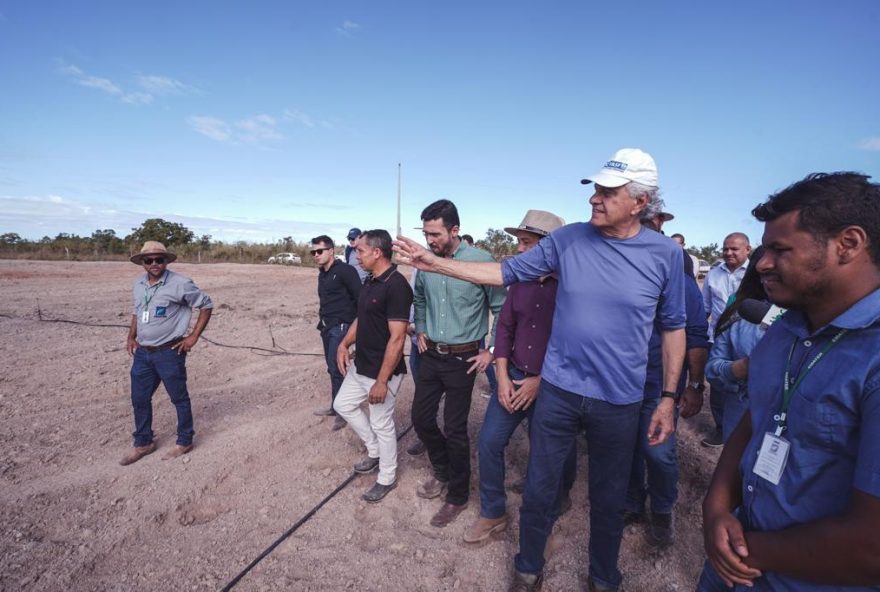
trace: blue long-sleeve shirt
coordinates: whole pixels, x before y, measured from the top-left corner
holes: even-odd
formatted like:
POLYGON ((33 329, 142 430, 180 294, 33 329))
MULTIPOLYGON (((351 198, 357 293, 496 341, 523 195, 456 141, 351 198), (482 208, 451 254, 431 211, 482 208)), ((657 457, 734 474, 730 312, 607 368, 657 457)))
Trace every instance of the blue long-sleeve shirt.
POLYGON ((744 357, 748 357, 766 332, 766 328, 747 321, 743 319, 739 319, 720 335, 716 335, 709 357, 706 368, 706 376, 712 387, 728 393, 737 395, 741 398, 746 395, 746 381, 737 380, 734 376, 732 370, 733 362, 744 357))

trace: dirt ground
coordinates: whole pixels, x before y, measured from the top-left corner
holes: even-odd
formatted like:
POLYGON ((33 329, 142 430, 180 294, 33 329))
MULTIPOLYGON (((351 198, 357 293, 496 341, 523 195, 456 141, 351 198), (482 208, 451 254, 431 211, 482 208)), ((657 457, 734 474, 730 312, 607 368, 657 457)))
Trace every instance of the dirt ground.
MULTIPOLYGON (((313 411, 329 403, 329 381, 322 358, 228 348, 200 341, 189 356, 188 371, 196 428, 195 451, 183 458, 163 462, 160 457, 174 443, 175 419, 172 405, 161 387, 154 399, 154 426, 160 451, 126 468, 117 463, 131 444, 132 418, 124 327, 40 322, 39 317, 127 327, 130 317, 130 286, 139 269, 130 263, 0 261, 0 554, 0 590, 220 590, 267 547, 349 477, 364 448, 351 429, 331 433, 332 418, 314 417, 313 411)), ((374 506, 359 499, 375 476, 358 476, 240 581, 235 590, 506 590, 517 545, 519 495, 508 494, 513 526, 478 549, 463 544, 461 535, 480 510, 476 478, 471 479, 471 505, 455 523, 441 530, 428 525, 440 502, 415 496, 416 484, 429 474, 427 457, 408 457, 402 450, 414 437, 412 430, 402 438, 398 488, 374 506)), ((172 269, 190 276, 213 297, 216 309, 205 337, 223 344, 310 353, 321 352, 317 322, 316 269, 230 264, 201 265, 173 264, 172 269)), ((699 445, 700 433, 710 421, 706 409, 700 416, 679 424, 680 483, 675 545, 661 552, 648 545, 639 526, 628 526, 620 555, 625 590, 693 590, 703 559, 699 507, 718 454, 699 445)), ((578 481, 572 493, 574 508, 557 523, 548 551, 544 590, 576 590, 585 587, 588 538, 585 449, 581 442, 578 481)), ((508 484, 524 475, 528 442, 520 429, 508 449, 508 484)), ((485 377, 478 378, 470 420, 471 441, 475 444, 487 400, 479 395, 487 389, 485 377)), ((408 377, 395 410, 399 433, 408 428, 413 387, 408 377)), ((472 445, 474 476, 477 470, 476 445, 472 445)))

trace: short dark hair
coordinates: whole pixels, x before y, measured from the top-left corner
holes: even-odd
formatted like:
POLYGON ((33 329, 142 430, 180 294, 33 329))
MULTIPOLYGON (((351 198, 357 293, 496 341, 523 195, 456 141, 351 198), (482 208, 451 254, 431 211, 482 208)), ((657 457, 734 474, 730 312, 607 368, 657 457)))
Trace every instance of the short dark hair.
POLYGON ((389 260, 392 258, 392 240, 390 234, 385 230, 379 229, 364 231, 361 236, 369 247, 374 248, 378 248, 382 253, 383 257, 389 260))
POLYGON ((461 236, 461 239, 466 242, 470 245, 474 245, 474 240, 472 236, 469 234, 465 234, 461 236))
POLYGON ((685 236, 680 233, 673 233, 670 238, 674 239, 677 237, 681 238, 684 243, 685 241, 685 236))
POLYGON ((789 212, 799 211, 798 225, 801 229, 814 235, 817 240, 826 241, 848 226, 860 226, 869 238, 868 250, 872 263, 880 263, 880 185, 869 182, 870 176, 853 172, 836 172, 832 173, 814 173, 771 196, 752 210, 753 216, 761 222, 770 222, 789 212))
POLYGON ((456 226, 460 226, 459 214, 454 203, 446 199, 442 199, 434 202, 426 207, 421 214, 421 220, 426 221, 442 219, 444 227, 449 230, 456 226))
POLYGON ((311 244, 320 244, 322 243, 331 248, 335 248, 334 242, 329 236, 325 235, 321 235, 311 239, 311 244))

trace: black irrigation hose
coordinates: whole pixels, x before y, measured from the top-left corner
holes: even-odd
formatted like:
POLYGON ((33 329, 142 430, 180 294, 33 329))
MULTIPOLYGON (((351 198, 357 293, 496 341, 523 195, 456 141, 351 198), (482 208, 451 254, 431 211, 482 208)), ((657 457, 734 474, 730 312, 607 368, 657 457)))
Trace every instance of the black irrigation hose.
MULTIPOLYGON (((345 480, 315 506, 254 559, 250 564, 230 581, 222 590, 222 592, 228 592, 250 571, 284 541, 288 538, 314 515, 322 507, 350 484, 359 474, 353 471, 345 480)), ((400 441, 412 428, 412 424, 397 436, 397 441, 400 441)))
MULTIPOLYGON (((352 472, 349 476, 275 541, 261 553, 243 570, 223 588, 223 592, 228 592, 251 570, 312 517, 322 507, 343 490, 357 477, 358 473, 352 472)), ((253 346, 244 346, 223 344, 202 336, 202 339, 216 346, 237 349, 247 349, 255 352, 268 352, 260 355, 277 355, 322 356, 325 354, 313 353, 288 352, 253 346)), ((38 321, 43 322, 65 323, 88 326, 119 328, 128 328, 129 325, 94 323, 64 319, 57 319, 43 318, 42 311, 38 309, 38 321)), ((412 424, 396 437, 399 442, 412 428, 412 424)), ((0 314, 0 316, 10 318, 26 318, 4 314, 0 314)))

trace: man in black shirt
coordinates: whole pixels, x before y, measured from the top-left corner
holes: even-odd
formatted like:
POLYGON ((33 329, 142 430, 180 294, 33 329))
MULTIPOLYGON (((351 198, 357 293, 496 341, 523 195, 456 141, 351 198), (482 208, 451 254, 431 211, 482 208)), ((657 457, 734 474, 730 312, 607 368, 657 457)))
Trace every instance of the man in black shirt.
MULTIPOLYGON (((336 363, 336 350, 355 318, 361 286, 357 272, 353 267, 338 260, 335 256, 333 240, 325 234, 312 239, 310 252, 319 268, 318 286, 319 304, 319 320, 317 326, 321 333, 327 369, 331 379, 331 407, 316 411, 314 415, 327 416, 337 415, 332 405, 343 381, 343 376, 340 372, 336 363)), ((337 416, 333 426, 334 432, 345 426, 345 420, 337 416)))
POLYGON ((392 242, 389 233, 384 230, 371 230, 363 233, 356 243, 357 257, 363 269, 369 273, 358 300, 357 317, 338 348, 337 359, 339 370, 345 374, 345 379, 334 403, 334 409, 362 439, 367 449, 367 457, 353 466, 357 473, 369 473, 379 468, 377 482, 361 497, 368 502, 379 502, 396 484, 397 454, 396 430, 393 417, 395 400, 406 370, 403 352, 413 294, 408 282, 391 262, 392 242), (349 352, 351 344, 356 344, 356 361, 352 362, 349 352), (367 399, 369 403, 369 416, 362 410, 361 405, 367 399))

